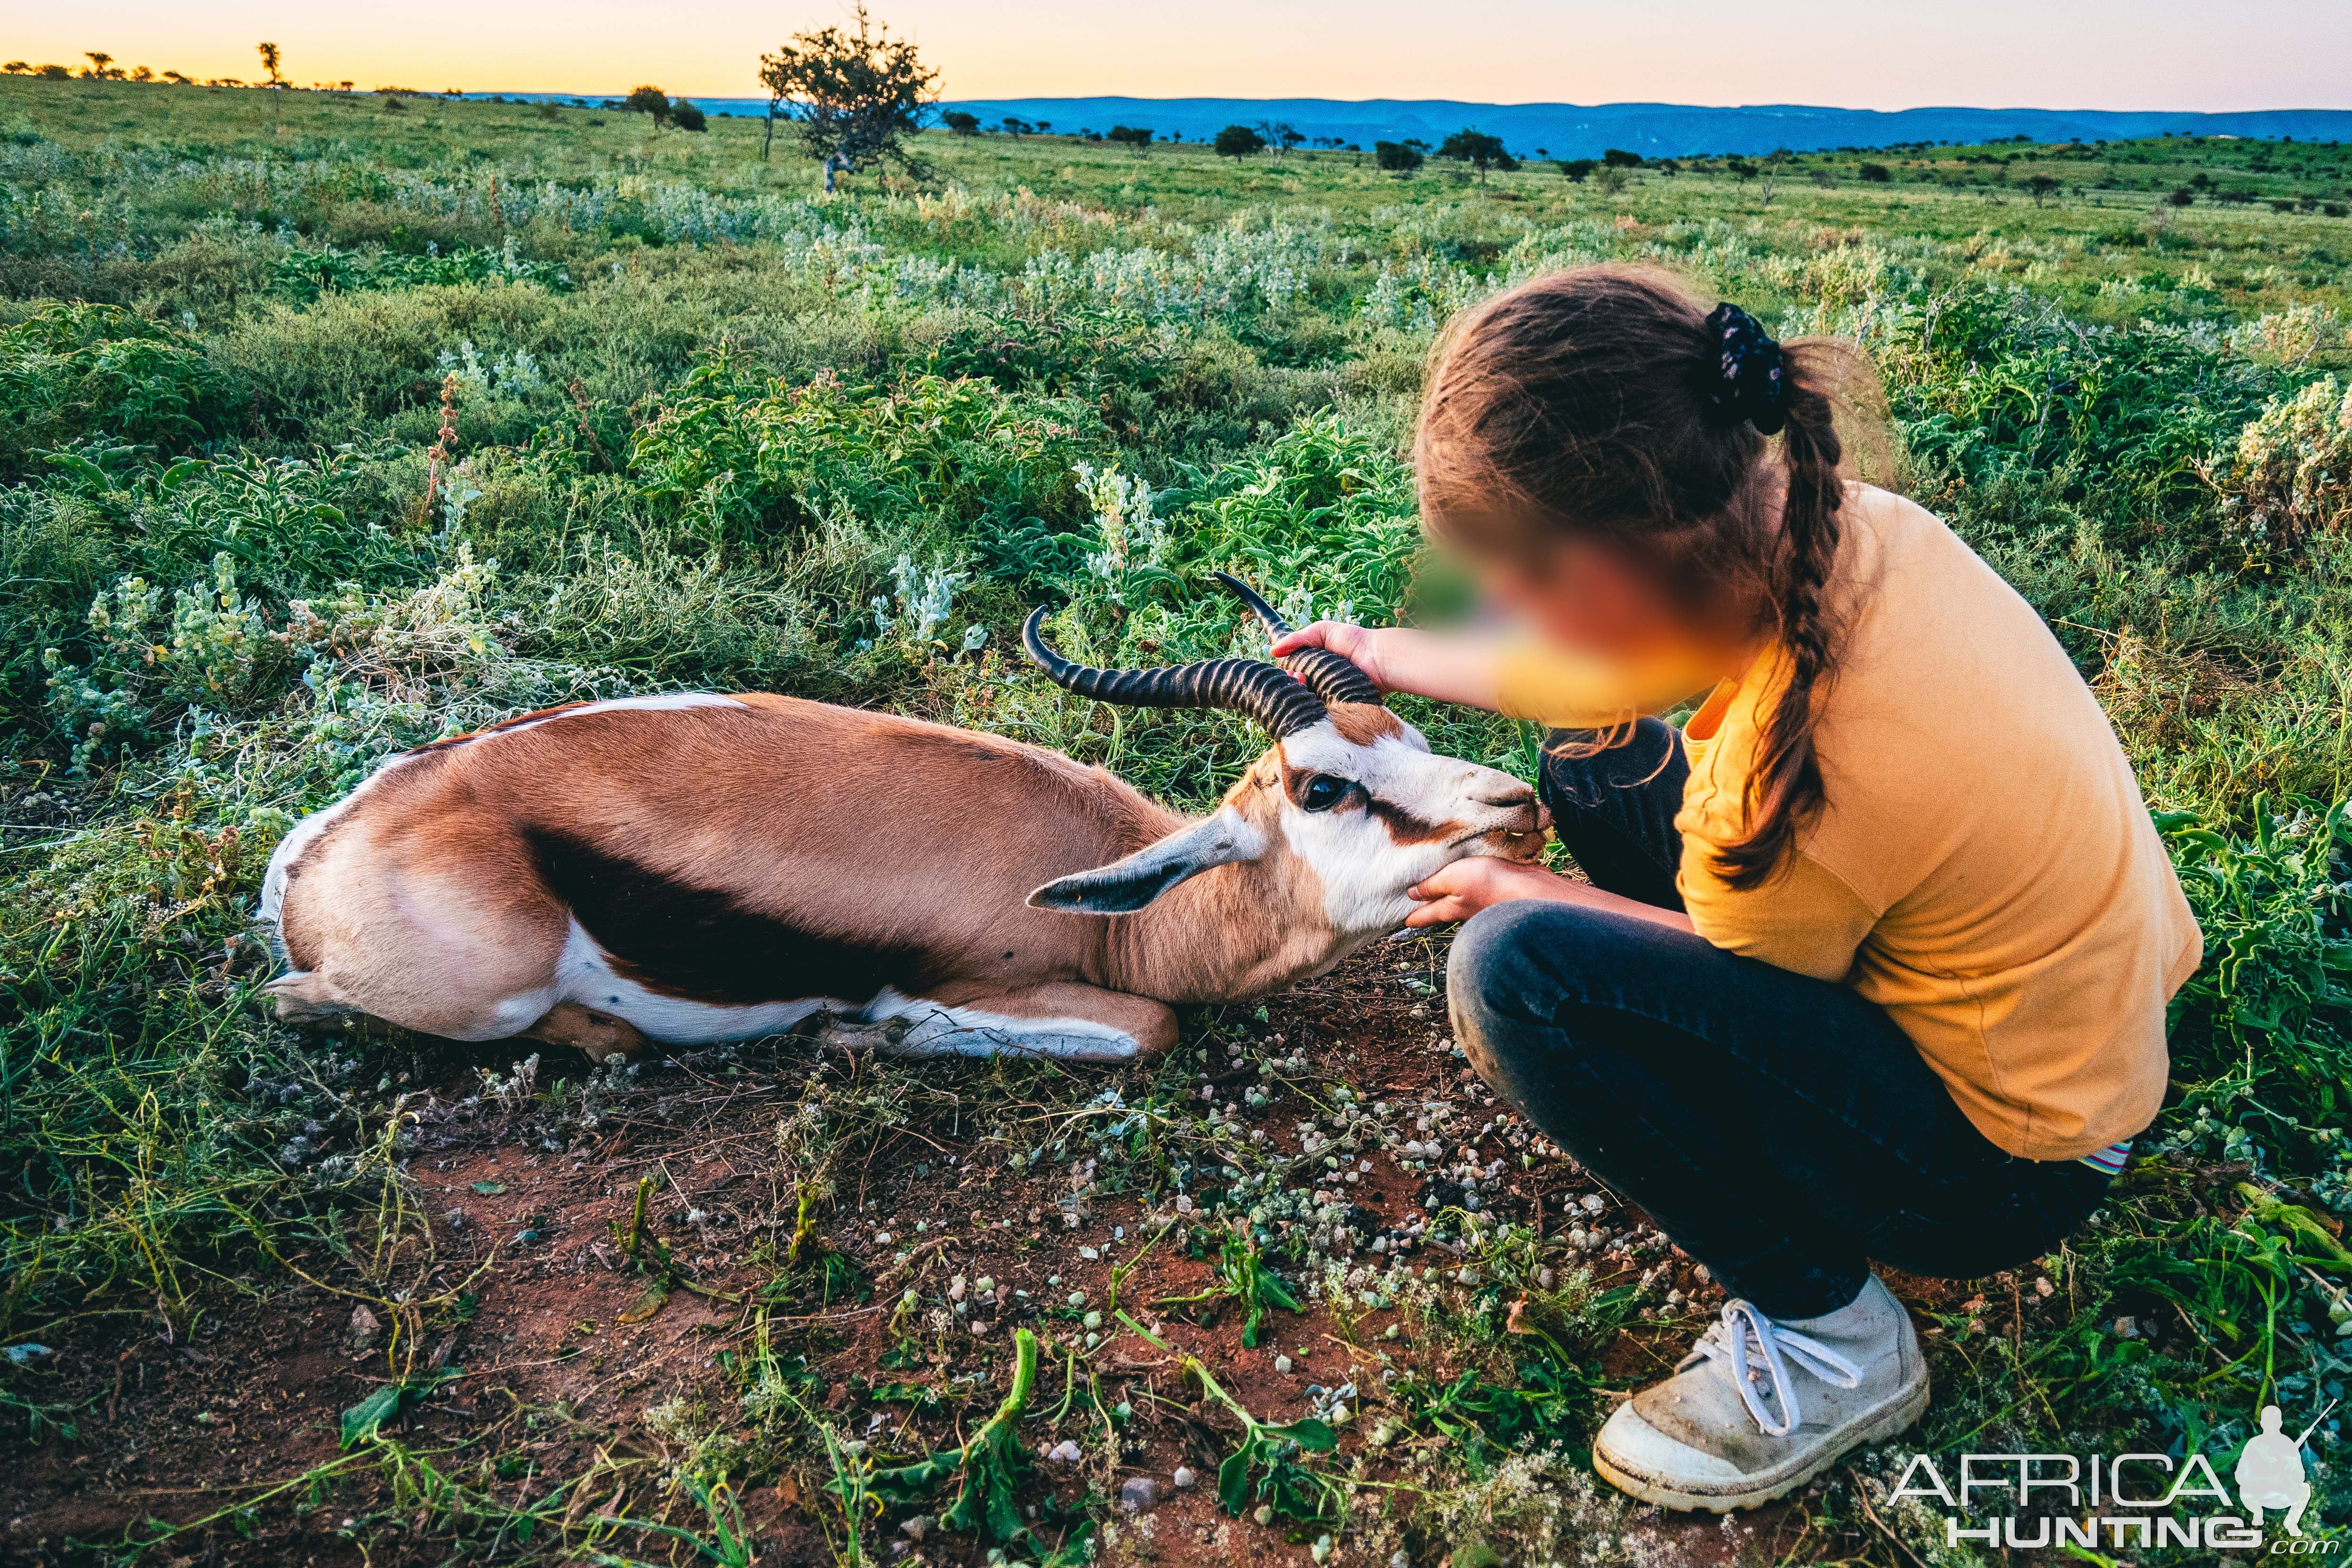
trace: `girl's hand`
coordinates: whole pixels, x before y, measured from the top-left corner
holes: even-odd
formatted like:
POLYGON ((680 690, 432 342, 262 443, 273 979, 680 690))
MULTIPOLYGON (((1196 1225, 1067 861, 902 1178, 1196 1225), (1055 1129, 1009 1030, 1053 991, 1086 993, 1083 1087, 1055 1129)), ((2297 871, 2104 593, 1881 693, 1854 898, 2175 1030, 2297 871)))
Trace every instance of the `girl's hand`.
POLYGON ((1349 659, 1384 691, 1403 692, 1492 710, 1497 706, 1496 651, 1491 645, 1471 638, 1406 628, 1370 628, 1324 619, 1277 638, 1271 650, 1276 658, 1307 647, 1322 647, 1349 659))
POLYGON ((1410 930, 1465 921, 1491 905, 1525 899, 1575 903, 1684 931, 1694 931, 1688 914, 1643 903, 1552 872, 1538 865, 1481 857, 1456 861, 1440 869, 1407 891, 1419 903, 1404 922, 1410 930))
POLYGON ((1464 921, 1493 904, 1529 899, 1580 902, 1591 889, 1534 864, 1481 857, 1456 861, 1437 871, 1407 892, 1420 903, 1405 921, 1407 928, 1423 928, 1464 921))
POLYGON ((1343 622, 1318 620, 1276 639, 1270 653, 1277 658, 1308 648, 1324 648, 1351 661, 1385 691, 1392 687, 1382 677, 1376 650, 1381 635, 1370 629, 1343 622))

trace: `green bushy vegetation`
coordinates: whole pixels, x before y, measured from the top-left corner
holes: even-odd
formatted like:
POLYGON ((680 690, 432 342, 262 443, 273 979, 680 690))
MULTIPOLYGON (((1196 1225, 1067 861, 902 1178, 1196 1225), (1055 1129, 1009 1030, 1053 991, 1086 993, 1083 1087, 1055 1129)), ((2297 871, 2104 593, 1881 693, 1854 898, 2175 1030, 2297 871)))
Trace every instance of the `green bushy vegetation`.
MULTIPOLYGON (((1102 710, 1025 678, 1011 647, 1026 608, 1053 602, 1064 647, 1094 661, 1164 661, 1252 647, 1208 569, 1256 578, 1291 613, 1400 618, 1425 587, 1405 445, 1427 346, 1453 310, 1545 268, 1618 258, 1681 268, 1782 331, 1853 335, 1886 374, 1908 484, 2028 595, 2095 683, 2147 785, 2208 934, 2209 963, 2176 1005, 2174 1095, 2098 1222, 2045 1267, 2069 1308, 1995 1327, 1982 1295, 1941 1315, 1930 1448, 2232 1454, 2265 1398, 2300 1426, 2346 1390, 2352 1195, 2352 566, 2351 226, 2328 212, 2347 176, 2337 150, 2175 139, 2100 147, 1929 149, 1622 169, 1606 184, 1440 158, 1393 172, 1342 153, 1261 161, 1045 137, 923 136, 926 179, 856 177, 821 202, 812 163, 760 157, 757 123, 717 119, 698 136, 614 112, 13 79, 0 80, 0 1344, 41 1343, 95 1314, 154 1310, 184 1324, 218 1292, 263 1290, 402 1233, 403 1100, 384 1055, 323 1053, 267 1020, 254 996, 268 962, 247 931, 261 868, 278 837, 394 752, 551 702, 680 688, 765 688, 919 713, 1048 742, 1185 804, 1210 800, 1259 742, 1231 716, 1102 710)), ((1534 1498, 1570 1490, 1598 1346, 1626 1312, 1585 1279, 1537 1301, 1554 1349, 1513 1387, 1455 1384, 1409 1420, 1465 1441, 1429 1516, 1536 1563, 1564 1550, 1534 1498)), ((1878 1562, 1958 1562, 1928 1515, 1863 1521, 1890 1479, 1881 1454, 1804 1504, 1878 1562)), ((30 1352, 0 1367, 0 1414, 46 1442, 73 1425, 30 1352)), ((1416 707, 1441 748, 1524 772, 1525 737, 1499 720, 1416 707)), ((1327 1480, 1244 1414, 1268 1470, 1255 1490, 1322 1519, 1327 1480)), ((1519 1246, 1506 1234, 1463 1342, 1491 1369, 1519 1246)), ((785 1373, 760 1361, 761 1426, 834 1444, 785 1373)), ((2352 1489, 2333 1425, 2315 1436, 2326 1528, 2343 1528, 2352 1489)), ((727 1539, 726 1477, 683 1461, 677 1477, 727 1539)), ((993 1490, 996 1540, 1029 1538, 993 1490)))

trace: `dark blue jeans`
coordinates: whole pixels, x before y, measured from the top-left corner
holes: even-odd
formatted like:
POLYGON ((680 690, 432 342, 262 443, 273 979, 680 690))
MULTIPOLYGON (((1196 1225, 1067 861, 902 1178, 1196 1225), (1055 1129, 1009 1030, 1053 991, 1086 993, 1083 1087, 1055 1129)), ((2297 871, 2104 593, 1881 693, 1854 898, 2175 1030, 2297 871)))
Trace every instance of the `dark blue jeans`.
MULTIPOLYGON (((1482 910, 1456 936, 1448 977, 1456 1035, 1488 1084, 1621 1196, 1641 1207, 1727 1289, 1777 1318, 1810 1318, 1851 1302, 1864 1283, 1870 1257, 1919 1275, 1973 1279, 2049 1252, 2098 1205, 2107 1178, 2082 1163, 2017 1159, 1979 1134, 1887 1014, 1848 989, 1717 950, 1699 937, 1638 919, 1562 903, 1519 900, 1482 910)), ((1563 842, 1598 886, 1645 901, 1679 909, 1672 880, 1680 848, 1671 824, 1687 767, 1667 726, 1645 720, 1628 744, 1586 758, 1549 756, 1541 789, 1563 842)))

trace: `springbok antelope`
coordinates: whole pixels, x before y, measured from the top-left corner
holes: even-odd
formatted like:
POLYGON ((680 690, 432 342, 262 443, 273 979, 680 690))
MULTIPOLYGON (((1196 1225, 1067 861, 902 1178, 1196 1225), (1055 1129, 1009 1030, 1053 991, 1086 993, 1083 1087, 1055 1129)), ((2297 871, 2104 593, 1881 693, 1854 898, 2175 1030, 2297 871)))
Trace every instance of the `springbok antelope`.
MULTIPOLYGON (((1156 669, 1097 669, 1068 662, 1045 641, 1037 610, 1023 628, 1027 656, 1063 688, 1112 704, 1233 709, 1260 722, 1274 742, 1206 818, 1186 818, 1104 772, 1041 748, 933 723, 766 694, 687 694, 589 702, 530 714, 394 759, 338 804, 297 824, 271 858, 259 905, 289 966, 268 987, 282 1020, 324 1024, 358 1014, 431 1035, 472 1041, 519 1036, 578 1047, 599 1061, 652 1040, 701 1044, 783 1031, 823 1011, 899 1053, 983 1055, 1007 1049, 1096 1061, 1157 1053, 1176 1037, 1171 1004, 1250 998, 1320 972, 1404 920, 1409 887, 1465 856, 1532 857, 1544 818, 1529 787, 1496 770, 1435 755, 1354 665, 1319 649, 1278 665, 1240 658, 1156 669)), ((1276 634, 1287 627, 1255 592, 1219 574, 1276 634)))

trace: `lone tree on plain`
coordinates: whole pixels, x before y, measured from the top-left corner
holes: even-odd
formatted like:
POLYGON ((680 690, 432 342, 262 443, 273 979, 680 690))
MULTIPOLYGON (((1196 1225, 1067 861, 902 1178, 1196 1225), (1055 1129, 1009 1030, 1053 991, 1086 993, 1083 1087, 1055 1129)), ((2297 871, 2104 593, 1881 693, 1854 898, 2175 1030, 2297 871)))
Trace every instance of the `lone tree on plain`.
POLYGON ((1581 183, 1591 175, 1598 164, 1596 160, 1590 158, 1574 158, 1560 161, 1557 165, 1564 177, 1571 183, 1581 183))
POLYGON ((1217 132, 1213 144, 1214 153, 1219 156, 1233 157, 1252 156, 1265 149, 1266 142, 1257 131, 1246 125, 1234 124, 1223 128, 1217 132))
POLYGON ((620 108, 626 112, 644 113, 651 115, 658 125, 667 121, 672 113, 672 106, 666 93, 656 85, 646 84, 635 87, 622 102, 620 108))
POLYGON ((2026 188, 2032 196, 2036 206, 2041 207, 2049 196, 2060 189, 2060 182, 2053 176, 2037 174, 2026 181, 2026 188))
POLYGON ((286 84, 280 70, 282 56, 279 45, 274 42, 264 41, 257 45, 257 51, 268 76, 267 86, 272 89, 280 89, 286 84))
POLYGON ((1411 142, 1376 141, 1374 150, 1377 168, 1403 177, 1417 171, 1424 162, 1422 149, 1411 142))
POLYGON ((952 134, 961 137, 974 137, 980 130, 980 121, 977 116, 966 110, 951 110, 942 113, 942 122, 952 134))
POLYGON ((1275 156, 1278 159, 1286 153, 1300 145, 1305 140, 1304 134, 1287 121, 1260 121, 1255 128, 1261 138, 1261 145, 1273 148, 1275 156))
POLYGON ((110 53, 102 51, 85 51, 85 58, 91 62, 85 75, 93 79, 106 79, 112 74, 110 69, 113 58, 110 53))
POLYGON ((1437 151, 1440 157, 1462 160, 1470 163, 1482 182, 1489 168, 1508 173, 1517 167, 1517 161, 1508 154, 1501 139, 1494 135, 1465 128, 1450 135, 1442 142, 1437 151))
POLYGON ((855 33, 835 26, 797 35, 778 52, 762 56, 760 78, 770 92, 769 121, 762 153, 766 159, 779 114, 794 121, 804 152, 821 161, 824 191, 833 193, 836 175, 887 158, 909 166, 903 140, 917 132, 928 106, 936 100, 937 70, 923 64, 912 41, 891 37, 886 26, 876 26, 862 3, 856 9, 855 33))
POLYGON ((1105 134, 1105 140, 1129 146, 1139 156, 1147 152, 1154 135, 1152 129, 1116 124, 1105 134))

